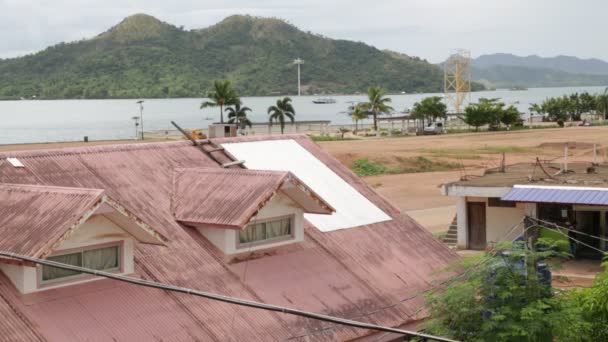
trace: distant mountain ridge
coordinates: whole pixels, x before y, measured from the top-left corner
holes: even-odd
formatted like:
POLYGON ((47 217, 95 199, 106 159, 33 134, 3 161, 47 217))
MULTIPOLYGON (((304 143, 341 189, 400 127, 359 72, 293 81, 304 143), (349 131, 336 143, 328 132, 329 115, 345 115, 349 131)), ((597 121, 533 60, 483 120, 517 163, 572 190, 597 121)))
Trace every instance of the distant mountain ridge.
POLYGON ((574 74, 608 75, 608 62, 598 59, 583 59, 571 56, 541 57, 533 55, 522 57, 511 54, 503 53, 495 53, 497 54, 482 55, 474 59, 473 64, 475 67, 485 69, 498 65, 509 66, 514 66, 532 68, 552 69, 569 73, 574 74))
POLYGON ((483 55, 476 58, 472 61, 473 71, 473 79, 484 84, 488 87, 507 88, 519 86, 530 87, 590 86, 608 86, 608 62, 597 59, 582 59, 570 56, 542 57, 534 55, 522 57, 504 53, 498 53, 489 55, 483 55))
POLYGON ((365 92, 370 85, 380 85, 392 92, 436 92, 442 90, 443 76, 441 69, 425 60, 399 53, 383 51, 363 43, 331 39, 305 32, 279 19, 235 15, 204 29, 186 30, 144 14, 138 14, 126 18, 108 30, 90 39, 55 45, 37 53, 22 57, 0 60, 0 98, 70 98, 203 97, 214 79, 232 79, 242 96, 293 94, 297 92, 296 69, 292 62, 297 56, 305 60, 302 70, 302 85, 305 93, 346 93, 365 92))

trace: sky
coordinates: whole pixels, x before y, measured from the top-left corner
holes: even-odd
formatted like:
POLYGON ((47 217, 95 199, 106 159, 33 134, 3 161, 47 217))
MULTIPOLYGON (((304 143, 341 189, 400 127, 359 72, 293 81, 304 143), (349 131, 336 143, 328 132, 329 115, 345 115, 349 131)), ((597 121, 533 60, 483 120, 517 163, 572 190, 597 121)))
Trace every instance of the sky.
POLYGON ((233 14, 246 14, 284 19, 302 29, 333 38, 361 41, 382 49, 389 49, 426 59, 435 63, 443 61, 456 49, 468 49, 474 57, 484 54, 502 52, 525 56, 534 54, 546 57, 561 55, 608 60, 608 46, 605 42, 605 17, 608 12, 608 0, 352 0, 235 0, 229 1, 213 0, 145 0, 0 0, 0 58, 13 57, 35 52, 60 42, 90 38, 106 30, 127 16, 138 13, 146 13, 172 24, 190 29, 203 28, 216 23, 233 14))

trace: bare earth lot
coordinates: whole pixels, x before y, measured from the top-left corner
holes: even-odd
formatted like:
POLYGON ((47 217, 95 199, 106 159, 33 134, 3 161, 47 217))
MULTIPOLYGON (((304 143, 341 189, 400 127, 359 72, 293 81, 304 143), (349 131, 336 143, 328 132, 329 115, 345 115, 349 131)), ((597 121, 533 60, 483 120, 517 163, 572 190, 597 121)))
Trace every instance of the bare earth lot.
POLYGON ((498 166, 504 151, 507 163, 526 162, 533 162, 537 156, 543 159, 562 158, 564 143, 569 142, 569 160, 591 160, 593 144, 599 144, 598 162, 608 161, 608 127, 573 127, 561 129, 545 129, 524 131, 413 137, 375 139, 348 141, 320 142, 319 144, 346 165, 351 166, 354 160, 364 158, 389 166, 401 159, 422 156, 434 161, 443 161, 459 165, 450 171, 397 174, 365 177, 365 181, 432 232, 446 231, 455 214, 455 202, 453 198, 445 197, 440 194, 440 185, 446 182, 456 181, 464 174, 481 174, 485 168, 498 166))

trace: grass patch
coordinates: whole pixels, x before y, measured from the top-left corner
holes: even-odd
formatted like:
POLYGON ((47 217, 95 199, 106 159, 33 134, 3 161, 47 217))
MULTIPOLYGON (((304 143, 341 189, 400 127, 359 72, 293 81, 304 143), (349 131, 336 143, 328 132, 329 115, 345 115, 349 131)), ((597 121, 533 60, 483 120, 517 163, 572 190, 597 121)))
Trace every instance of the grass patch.
POLYGON ((491 154, 512 153, 516 153, 523 154, 532 152, 531 148, 511 145, 506 145, 502 146, 489 146, 481 148, 464 149, 460 148, 448 149, 450 148, 434 149, 425 150, 424 152, 432 157, 437 158, 459 159, 468 160, 478 160, 483 158, 483 155, 491 154))
POLYGON ((433 149, 425 151, 425 152, 437 158, 461 159, 477 160, 482 158, 480 155, 471 150, 455 149, 433 149))
POLYGON ((343 138, 332 136, 325 136, 313 135, 309 135, 310 139, 316 142, 336 141, 359 140, 358 139, 350 138, 347 137, 343 138))
POLYGON ((387 163, 372 162, 367 158, 358 159, 353 162, 352 169, 358 176, 373 176, 389 174, 415 173, 453 170, 459 168, 459 164, 440 160, 432 160, 422 156, 416 157, 396 157, 394 160, 387 163), (389 164, 390 166, 384 165, 389 164))
POLYGON ((438 240, 443 241, 443 240, 447 235, 448 231, 440 231, 442 232, 436 232, 432 234, 438 239, 438 240))
POLYGON ((366 157, 361 159, 358 159, 353 162, 352 168, 355 173, 360 176, 372 176, 393 173, 390 169, 380 164, 369 161, 366 157))
POLYGON ((477 149, 478 152, 484 154, 508 153, 526 153, 530 152, 530 148, 518 146, 510 145, 501 145, 497 146, 490 146, 479 149, 477 149))
POLYGON ((404 158, 398 157, 397 159, 400 164, 398 168, 396 173, 412 173, 425 172, 446 171, 455 169, 459 168, 459 164, 447 161, 439 160, 434 160, 427 158, 423 156, 419 156, 415 157, 404 158))

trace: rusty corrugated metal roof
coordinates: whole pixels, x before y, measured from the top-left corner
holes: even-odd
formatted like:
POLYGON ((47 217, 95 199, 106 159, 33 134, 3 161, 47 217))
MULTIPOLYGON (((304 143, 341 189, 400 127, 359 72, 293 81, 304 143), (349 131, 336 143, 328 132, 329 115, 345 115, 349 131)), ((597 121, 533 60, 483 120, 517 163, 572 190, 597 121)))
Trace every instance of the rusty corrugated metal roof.
MULTIPOLYGON (((413 220, 404 216, 348 169, 304 136, 285 136, 270 139, 292 139, 300 144, 391 217, 392 220, 354 228, 324 233, 307 223, 304 242, 265 252, 263 257, 241 262, 226 261, 222 253, 197 232, 176 222, 171 211, 172 180, 174 169, 220 167, 190 143, 183 142, 112 146, 46 151, 11 152, 10 157, 18 157, 26 167, 17 169, 2 160, 9 155, 0 153, 0 182, 93 188, 101 189, 158 230, 168 239, 166 246, 138 245, 136 252, 136 271, 139 276, 167 283, 244 298, 398 327, 416 318, 416 310, 423 302, 421 297, 392 305, 427 288, 438 279, 436 271, 446 266, 455 255, 413 220)), ((183 326, 200 327, 192 333, 201 340, 268 341, 284 340, 293 336, 310 335, 311 340, 346 340, 366 335, 369 331, 340 327, 313 334, 310 330, 327 325, 311 320, 230 305, 184 295, 170 294, 154 290, 143 290, 138 294, 124 287, 117 287, 111 291, 102 291, 97 282, 76 288, 49 290, 47 295, 59 298, 67 305, 54 305, 52 301, 27 305, 17 296, 6 298, 16 311, 15 317, 25 317, 49 340, 77 340, 89 330, 105 330, 103 335, 122 340, 191 340, 196 339, 155 330, 156 324, 168 332, 183 326), (157 306, 151 306, 146 301, 158 301, 157 306)), ((1 276, 0 285, 15 291, 1 276)))
POLYGON ((77 224, 82 217, 102 200, 103 190, 14 184, 0 184, 0 249, 34 257, 40 257, 53 244, 77 224))
MULTIPOLYGON (((174 173, 172 203, 172 210, 176 219, 182 223, 191 224, 200 224, 221 228, 242 229, 259 211, 286 183, 290 183, 298 191, 313 198, 318 203, 322 203, 325 209, 322 213, 331 213, 331 207, 304 185, 290 172, 237 169, 200 168, 196 169, 176 169, 174 173)), ((297 201, 300 197, 293 197, 297 201)))

